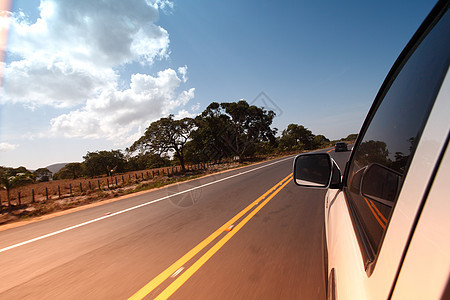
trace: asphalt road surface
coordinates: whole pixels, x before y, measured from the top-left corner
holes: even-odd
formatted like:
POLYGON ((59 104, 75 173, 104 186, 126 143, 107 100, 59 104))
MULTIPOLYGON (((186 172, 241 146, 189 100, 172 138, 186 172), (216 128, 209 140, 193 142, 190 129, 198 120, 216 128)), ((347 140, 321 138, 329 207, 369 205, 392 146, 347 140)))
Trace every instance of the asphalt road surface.
MULTIPOLYGON (((288 157, 218 174, 106 204, 6 230, 0 231, 0 299, 125 299, 130 298, 189 299, 325 299, 322 238, 324 190, 306 189, 295 186, 291 177, 293 157, 288 157)), ((334 153, 334 149, 328 151, 343 169, 350 152, 334 153)))

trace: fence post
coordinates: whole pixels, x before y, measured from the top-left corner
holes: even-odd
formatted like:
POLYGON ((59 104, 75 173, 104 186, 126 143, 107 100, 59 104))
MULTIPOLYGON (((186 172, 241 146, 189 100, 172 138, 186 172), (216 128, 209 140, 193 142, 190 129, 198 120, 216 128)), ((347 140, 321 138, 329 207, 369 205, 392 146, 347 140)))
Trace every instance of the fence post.
POLYGON ((109 184, 109 179, 107 177, 107 188, 110 189, 109 184))
POLYGON ((83 193, 82 184, 80 181, 80 192, 83 193))
POLYGON ((60 187, 58 184, 58 196, 60 200, 61 198, 61 194, 60 187))
POLYGON ((98 180, 98 189, 101 190, 100 180, 98 180))
POLYGON ((46 200, 48 201, 49 198, 48 193, 48 188, 47 187, 45 188, 46 192, 46 200))
POLYGON ((116 188, 118 184, 117 177, 115 177, 115 182, 116 188))
POLYGON ((88 181, 89 189, 90 190, 92 190, 91 183, 92 182, 88 181))
POLYGON ((123 174, 122 176, 122 183, 124 184, 125 183, 123 174))
POLYGON ((18 203, 20 207, 21 205, 21 194, 19 190, 18 195, 18 203))
POLYGON ((72 196, 72 186, 70 183, 69 186, 70 193, 72 196))
POLYGON ((33 188, 32 190, 32 203, 36 202, 35 201, 35 192, 33 188))

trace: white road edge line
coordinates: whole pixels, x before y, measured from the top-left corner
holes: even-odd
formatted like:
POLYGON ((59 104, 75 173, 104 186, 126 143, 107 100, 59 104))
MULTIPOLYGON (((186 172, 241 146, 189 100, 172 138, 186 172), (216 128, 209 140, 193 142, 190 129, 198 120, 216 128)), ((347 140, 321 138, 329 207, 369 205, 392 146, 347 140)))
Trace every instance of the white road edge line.
POLYGON ((292 156, 287 158, 278 160, 274 162, 252 169, 236 174, 211 182, 195 187, 186 190, 151 201, 135 206, 113 213, 88 221, 72 226, 44 235, 22 242, 0 249, 0 253, 34 242, 68 231, 108 218, 130 211, 152 204, 158 202, 165 200, 169 198, 198 189, 204 187, 230 179, 241 175, 255 171, 259 169, 267 167, 277 163, 292 159, 292 156))

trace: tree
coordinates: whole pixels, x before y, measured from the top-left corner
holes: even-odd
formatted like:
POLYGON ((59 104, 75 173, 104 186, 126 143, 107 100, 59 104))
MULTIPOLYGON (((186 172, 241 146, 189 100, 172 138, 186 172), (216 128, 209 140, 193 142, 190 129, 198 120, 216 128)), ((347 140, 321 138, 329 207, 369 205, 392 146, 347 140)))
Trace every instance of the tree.
POLYGON ((390 164, 389 153, 386 143, 382 141, 368 140, 370 141, 365 141, 359 145, 358 151, 356 152, 355 159, 359 165, 364 166, 362 165, 367 165, 371 163, 378 163, 387 166, 390 164))
POLYGON ((295 150, 312 149, 315 147, 313 142, 314 136, 311 131, 306 128, 302 125, 293 124, 289 124, 287 128, 283 130, 282 134, 280 138, 280 147, 282 150, 286 150, 290 151, 295 150))
POLYGON ((35 179, 32 173, 23 167, 16 168, 16 169, 12 168, 8 168, 0 167, 0 183, 2 187, 6 190, 7 196, 8 206, 11 210, 10 192, 13 188, 24 185, 33 183, 35 179))
POLYGON ((12 182, 11 182, 13 177, 10 176, 9 172, 5 168, 1 168, 0 171, 0 183, 2 187, 6 190, 7 195, 8 207, 11 208, 10 193, 10 191, 12 187, 12 182))
POLYGON ((78 178, 83 177, 84 173, 84 168, 82 163, 68 163, 56 173, 54 174, 53 179, 59 180, 60 179, 74 179, 78 178))
POLYGON ((270 126, 275 115, 274 111, 268 111, 253 105, 249 105, 244 99, 238 102, 222 103, 212 102, 196 120, 197 129, 193 134, 193 143, 199 154, 206 152, 210 159, 214 159, 232 156, 237 156, 241 163, 247 155, 250 155, 257 150, 257 143, 262 142, 275 141, 275 136, 276 130, 272 130, 270 126))
POLYGON ((19 173, 14 176, 11 181, 12 185, 12 187, 16 187, 34 183, 35 182, 35 178, 33 174, 32 173, 28 171, 27 173, 19 173))
POLYGON ((138 155, 130 157, 127 162, 127 170, 132 171, 137 170, 141 170, 153 168, 157 168, 166 167, 171 165, 171 161, 168 157, 149 152, 144 154, 140 153, 138 155))
POLYGON ((254 105, 250 105, 244 100, 240 100, 239 102, 225 103, 221 103, 221 106, 230 117, 231 129, 232 134, 223 136, 225 142, 238 157, 241 163, 245 156, 249 151, 249 147, 255 143, 263 141, 275 141, 275 132, 270 127, 275 116, 274 111, 267 111, 254 105))
POLYGON ((40 168, 33 172, 33 174, 39 182, 45 182, 49 181, 52 177, 52 173, 49 169, 45 168, 40 168))
POLYGON ((323 135, 316 135, 315 137, 314 135, 313 142, 314 148, 318 148, 330 142, 330 140, 323 135))
POLYGON ((194 119, 186 118, 179 120, 175 120, 173 115, 169 115, 169 117, 161 119, 150 124, 150 125, 146 130, 143 136, 133 143, 129 150, 131 152, 139 151, 141 154, 145 154, 149 152, 158 154, 159 155, 173 153, 178 160, 181 166, 183 171, 185 171, 184 148, 189 139, 192 132, 195 127, 194 119))
POLYGON ((91 177, 93 176, 104 175, 111 176, 115 172, 123 172, 126 164, 125 155, 119 150, 113 150, 109 151, 88 152, 84 157, 85 174, 91 177))
POLYGON ((189 161, 196 163, 202 162, 213 161, 217 162, 226 157, 232 156, 233 154, 226 145, 222 137, 230 128, 229 124, 230 122, 229 118, 222 110, 219 103, 213 101, 200 115, 195 118, 196 129, 191 133, 191 140, 186 145, 187 154, 189 161))
POLYGON ((350 134, 344 139, 347 141, 355 141, 358 135, 359 134, 350 134))

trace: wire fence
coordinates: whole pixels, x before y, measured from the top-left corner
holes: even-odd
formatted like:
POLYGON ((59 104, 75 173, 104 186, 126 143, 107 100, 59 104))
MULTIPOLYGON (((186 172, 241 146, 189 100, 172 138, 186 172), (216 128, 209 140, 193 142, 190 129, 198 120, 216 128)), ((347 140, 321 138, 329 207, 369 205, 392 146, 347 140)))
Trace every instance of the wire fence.
MULTIPOLYGON (((181 166, 172 166, 160 168, 135 171, 105 176, 90 178, 67 179, 36 183, 11 189, 9 193, 9 201, 6 190, 0 190, 0 210, 8 206, 22 207, 31 203, 51 201, 71 197, 85 195, 97 191, 107 191, 134 185, 140 182, 152 180, 159 177, 179 175, 183 172, 181 166)), ((236 164, 233 162, 224 162, 220 163, 202 163, 189 165, 185 165, 186 171, 203 171, 216 169, 224 165, 236 164)))

